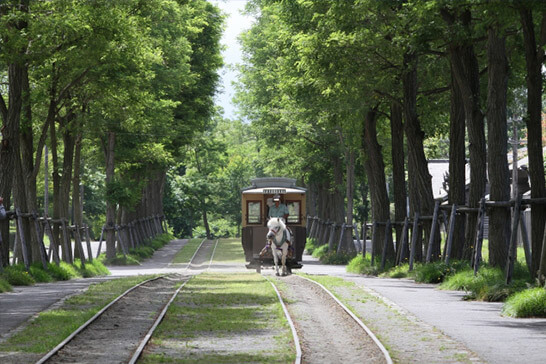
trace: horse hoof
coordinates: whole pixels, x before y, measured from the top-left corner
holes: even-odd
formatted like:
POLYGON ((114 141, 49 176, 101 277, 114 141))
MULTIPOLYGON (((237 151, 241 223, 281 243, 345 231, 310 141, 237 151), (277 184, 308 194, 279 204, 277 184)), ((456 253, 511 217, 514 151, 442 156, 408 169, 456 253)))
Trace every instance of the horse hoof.
POLYGON ((276 276, 280 276, 280 275, 277 271, 276 276))

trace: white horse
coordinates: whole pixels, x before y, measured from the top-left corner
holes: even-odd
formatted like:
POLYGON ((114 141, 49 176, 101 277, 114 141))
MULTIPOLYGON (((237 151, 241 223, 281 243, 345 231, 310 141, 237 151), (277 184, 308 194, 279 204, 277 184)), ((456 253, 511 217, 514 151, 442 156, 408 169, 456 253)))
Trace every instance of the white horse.
POLYGON ((269 230, 267 234, 267 243, 271 248, 277 276, 279 275, 278 261, 279 257, 281 258, 282 270, 282 275, 285 276, 287 275, 286 259, 288 254, 288 250, 291 243, 291 235, 289 229, 287 229, 283 218, 271 218, 267 224, 269 230))

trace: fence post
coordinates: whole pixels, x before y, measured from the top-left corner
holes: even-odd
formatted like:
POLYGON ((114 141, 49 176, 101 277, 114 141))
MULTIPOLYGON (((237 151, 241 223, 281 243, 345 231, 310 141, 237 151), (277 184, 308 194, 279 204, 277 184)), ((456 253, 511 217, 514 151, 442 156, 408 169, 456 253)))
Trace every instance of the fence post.
POLYGON ((64 218, 61 218, 61 224, 63 239, 64 249, 66 249, 66 254, 68 261, 68 263, 72 264, 74 263, 73 258, 72 248, 70 238, 70 236, 67 230, 66 223, 64 218))
POLYGON ((99 242, 98 248, 97 251, 96 258, 98 258, 100 254, 102 245, 104 231, 105 229, 105 225, 103 225, 101 231, 99 242))
POLYGON ((529 271, 531 271, 532 261, 532 253, 530 248, 530 244, 528 234, 527 228, 524 217, 525 216, 523 211, 521 212, 521 216, 520 218, 522 222, 520 224, 522 238, 522 242, 524 249, 527 267, 528 267, 529 271))
POLYGON ((390 239, 392 239, 391 221, 388 218, 385 228, 385 234, 381 263, 381 270, 384 270, 386 262, 386 252, 390 239))
POLYGON ((330 235, 328 245, 328 251, 332 251, 333 249, 333 243, 335 238, 335 234, 336 224, 337 223, 333 222, 330 231, 330 235))
POLYGON ((409 224, 409 219, 407 215, 406 217, 405 215, 403 228, 401 236, 401 241, 399 245, 397 257, 397 264, 402 264, 404 259, 406 258, 405 254, 407 245, 409 224))
POLYGON ((47 252, 46 252, 43 240, 43 236, 41 233, 40 225, 37 218, 38 215, 34 212, 29 218, 31 218, 34 220, 34 224, 35 236, 36 240, 39 245, 40 255, 41 260, 44 270, 47 270, 48 265, 47 252))
POLYGON ((472 265, 474 269, 474 274, 476 277, 482 258, 482 248, 484 232, 485 222, 485 216, 486 212, 485 207, 485 198, 482 198, 480 202, 480 209, 478 213, 479 220, 478 225, 478 229, 477 240, 475 246, 475 253, 473 259, 472 265))
POLYGON ((86 224, 84 224, 84 229, 83 227, 85 234, 86 242, 88 254, 88 258, 89 262, 92 262, 93 260, 90 235, 89 232, 89 226, 86 224))
POLYGON ((430 263, 431 262, 432 254, 432 247, 435 240, 436 233, 438 222, 438 218, 440 201, 436 199, 434 210, 429 241, 427 248, 426 263, 430 263))
POLYGON ((419 212, 415 212, 412 233, 412 237, 410 254, 409 265, 409 271, 413 270, 413 265, 416 252, 416 248, 419 235, 419 220, 420 216, 419 212))
POLYGON ((371 250, 371 264, 373 267, 375 256, 375 242, 377 238, 378 223, 375 219, 372 226, 372 231, 371 250))
POLYGON ((454 233, 456 217, 457 204, 454 203, 452 206, 449 223, 448 238, 447 236, 446 246, 444 250, 445 258, 445 264, 449 264, 450 255, 452 247, 454 233))
POLYGON ((22 218, 20 211, 17 207, 16 210, 16 217, 17 221, 18 233, 19 236, 22 249, 23 260, 25 267, 27 271, 30 269, 30 263, 28 257, 28 252, 26 242, 25 240, 23 227, 22 218))
POLYGON ((518 194, 515 204, 513 212, 512 227, 509 249, 508 254, 506 265, 506 284, 510 284, 512 278, 514 266, 514 262, 516 258, 517 238, 517 232, 520 216, 521 205, 522 195, 518 194))
POLYGON ((53 252, 53 258, 54 262, 58 265, 60 264, 60 258, 58 250, 58 243, 54 238, 49 218, 44 218, 44 230, 47 235, 48 233, 48 235, 50 242, 48 257, 51 256, 51 252, 53 252))

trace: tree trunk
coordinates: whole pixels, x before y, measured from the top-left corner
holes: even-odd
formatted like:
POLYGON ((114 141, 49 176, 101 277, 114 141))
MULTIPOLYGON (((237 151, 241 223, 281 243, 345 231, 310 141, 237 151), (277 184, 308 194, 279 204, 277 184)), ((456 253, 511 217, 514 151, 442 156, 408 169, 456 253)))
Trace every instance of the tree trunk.
MULTIPOLYGON (((18 50, 19 56, 14 58, 15 62, 8 64, 7 68, 8 90, 8 101, 7 105, 3 98, 0 99, 0 109, 3 123, 2 128, 2 143, 0 147, 0 194, 4 199, 4 205, 7 210, 11 205, 11 194, 14 181, 14 174, 19 148, 19 132, 21 112, 23 100, 23 79, 25 70, 27 66, 24 62, 26 50, 24 47, 18 50)), ((9 220, 6 219, 0 222, 2 238, 1 254, 2 260, 1 264, 4 266, 8 265, 9 253, 9 220)), ((7 25, 16 37, 16 33, 27 27, 27 23, 23 21, 8 21, 7 25)), ((29 0, 22 0, 12 6, 18 6, 20 10, 28 11, 29 0)), ((10 5, 5 5, 0 8, 0 17, 4 17, 11 9, 10 5)), ((3 39, 4 42, 9 39, 3 39)))
MULTIPOLYGON (((467 43, 451 43, 448 48, 453 72, 457 84, 461 92, 465 113, 469 143, 470 169, 470 186, 467 206, 477 208, 481 199, 485 195, 486 179, 486 155, 484 125, 484 117, 480 107, 480 78, 477 58, 473 50, 472 40, 468 38, 467 43)), ((471 10, 465 9, 459 14, 454 14, 446 9, 442 9, 442 16, 449 26, 463 27, 471 35, 471 10)), ((463 255, 464 259, 469 259, 472 251, 472 247, 475 241, 477 228, 477 213, 467 213, 465 236, 465 244, 463 255)))
MULTIPOLYGON (((426 215, 430 216, 433 212, 434 204, 431 181, 431 176, 429 172, 423 146, 424 133, 421 129, 417 113, 417 65, 418 59, 415 53, 407 52, 404 57, 405 72, 403 76, 404 107, 405 121, 405 131, 408 149, 408 180, 410 203, 410 213, 412 217, 415 212, 419 212, 421 216, 426 215)), ((415 260, 420 261, 423 257, 422 239, 418 239, 416 248, 415 260)), ((438 255, 439 249, 439 233, 437 229, 437 235, 434 240, 433 255, 438 255)), ((423 230, 429 234, 431 225, 430 221, 423 222, 423 230)), ((427 244, 430 239, 426 239, 427 244)))
MULTIPOLYGON (((461 206, 465 205, 466 199, 466 178, 465 174, 466 170, 465 143, 465 124, 464 107, 460 90, 454 79, 452 68, 451 95, 450 120, 450 128, 449 137, 450 141, 449 152, 449 165, 448 194, 449 204, 461 206)), ((450 232, 453 236, 451 255, 453 259, 463 259, 465 221, 464 217, 456 214, 455 227, 454 231, 450 232)))
MULTIPOLYGON (((362 146, 365 157, 365 168, 368 179, 370 191, 372 210, 372 220, 379 222, 385 222, 390 218, 388 196, 386 188, 385 167, 381 151, 381 147, 377 139, 377 109, 375 108, 368 111, 364 120, 362 146)), ((383 251, 384 229, 379 229, 373 250, 376 256, 380 257, 383 251)), ((395 255, 394 249, 392 245, 388 245, 386 255, 389 260, 394 261, 395 255)))
MULTIPOLYGON (((544 60, 544 46, 546 42, 546 14, 542 13, 539 44, 536 40, 532 10, 522 8, 520 13, 523 29, 526 65, 527 71, 527 114, 525 118, 527 126, 527 140, 529 164, 529 172, 532 198, 541 198, 546 197, 546 186, 544 171, 544 159, 542 141, 542 128, 541 124, 542 118, 542 68, 544 60)), ((532 205, 531 210, 531 230, 532 262, 531 275, 537 278, 537 271, 541 269, 540 277, 546 275, 546 265, 542 265, 540 269, 541 252, 546 246, 543 246, 546 215, 546 205, 532 205)))
MULTIPOLYGON (((403 221, 407 214, 407 199, 405 175, 404 143, 403 120, 403 110, 401 104, 393 101, 391 104, 390 124, 391 128, 391 144, 393 179, 395 221, 399 222, 403 221)), ((396 225, 395 229, 396 234, 397 250, 400 245, 402 232, 402 225, 396 225)), ((404 255, 409 257, 409 254, 404 255)))
MULTIPOLYGON (((507 158, 507 145, 508 141, 506 112, 507 100, 508 72, 508 61, 506 57, 505 38, 499 37, 494 29, 490 28, 488 32, 488 45, 487 49, 488 61, 488 92, 487 103, 488 145, 488 170, 490 186, 490 201, 508 201, 510 197, 509 172, 507 158)), ((505 208, 490 209, 489 230, 489 264, 504 269, 507 257, 510 234, 510 210, 505 208)))
MULTIPOLYGON (((81 158, 82 136, 81 131, 76 137, 75 142, 74 165, 73 177, 72 182, 72 197, 74 213, 74 224, 80 229, 83 225, 83 210, 80 192, 80 173, 81 158)), ((81 258, 78 249, 75 249, 74 256, 76 258, 81 258)))
MULTIPOLYGON (((115 230, 114 230, 116 218, 116 203, 112 200, 112 196, 107 196, 106 219, 106 229, 105 233, 106 237, 106 258, 109 260, 116 258, 115 241, 115 230)), ((115 132, 109 131, 107 135, 107 144, 105 153, 106 165, 106 180, 107 192, 110 183, 113 182, 115 166, 115 132)))

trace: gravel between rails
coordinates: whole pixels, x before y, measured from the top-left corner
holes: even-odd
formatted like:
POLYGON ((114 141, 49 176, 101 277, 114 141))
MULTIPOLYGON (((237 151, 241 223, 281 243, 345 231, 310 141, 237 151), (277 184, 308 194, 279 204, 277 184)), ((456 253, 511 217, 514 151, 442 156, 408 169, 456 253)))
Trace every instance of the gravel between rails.
POLYGON ((151 281, 134 290, 120 300, 89 326, 48 361, 48 363, 126 363, 130 358, 142 339, 153 324, 158 314, 173 294, 176 284, 180 282, 181 277, 172 276, 151 281))
POLYGON ((282 282, 279 287, 299 335, 302 347, 302 363, 386 363, 382 352, 367 334, 324 290, 315 284, 294 276, 288 276, 281 278, 277 278, 277 282, 282 282))

